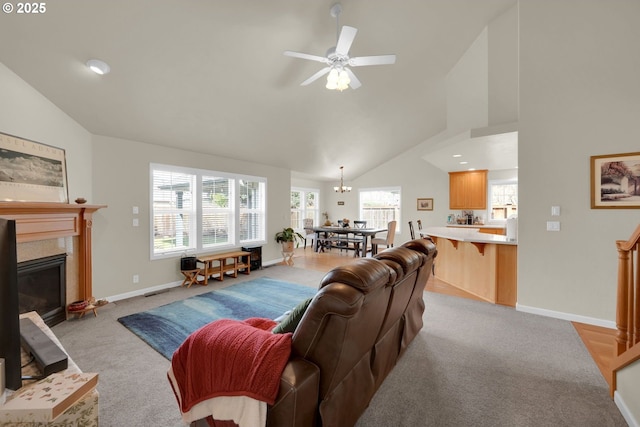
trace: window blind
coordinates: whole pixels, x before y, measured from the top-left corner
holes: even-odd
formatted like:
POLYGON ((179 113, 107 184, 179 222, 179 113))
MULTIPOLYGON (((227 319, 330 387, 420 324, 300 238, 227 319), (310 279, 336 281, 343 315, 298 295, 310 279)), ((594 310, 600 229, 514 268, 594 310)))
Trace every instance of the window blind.
POLYGON ((255 177, 165 165, 151 164, 151 191, 152 195, 151 212, 153 227, 151 250, 151 258, 158 258, 219 249, 251 244, 263 244, 266 240, 266 178, 255 177))

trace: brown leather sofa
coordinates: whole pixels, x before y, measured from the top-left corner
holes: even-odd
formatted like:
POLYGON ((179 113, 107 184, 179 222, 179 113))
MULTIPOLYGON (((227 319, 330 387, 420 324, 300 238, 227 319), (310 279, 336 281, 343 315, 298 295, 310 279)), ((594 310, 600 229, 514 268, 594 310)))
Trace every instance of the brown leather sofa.
MULTIPOLYGON (((437 253, 435 245, 429 239, 417 239, 379 253, 372 258, 360 258, 347 265, 335 268, 322 279, 318 291, 293 334, 291 357, 283 372, 278 396, 274 404, 268 407, 267 425, 273 427, 334 426, 351 426, 355 424, 386 377, 423 326, 422 317, 424 310, 423 291, 432 269, 433 261, 437 253)), ((228 425, 216 421, 214 425, 228 425)))

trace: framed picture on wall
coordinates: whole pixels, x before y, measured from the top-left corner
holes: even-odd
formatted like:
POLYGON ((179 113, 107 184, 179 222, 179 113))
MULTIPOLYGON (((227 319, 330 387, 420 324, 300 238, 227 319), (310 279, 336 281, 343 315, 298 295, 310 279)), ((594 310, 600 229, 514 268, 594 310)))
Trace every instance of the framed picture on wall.
POLYGON ((591 156, 591 208, 595 209, 600 208, 640 208, 640 152, 591 156))
POLYGON ((433 198, 418 198, 417 201, 417 210, 420 211, 429 211, 433 210, 433 198))
POLYGON ((68 203, 68 195, 65 150, 44 144, 3 133, 0 133, 0 201, 51 202, 68 203))

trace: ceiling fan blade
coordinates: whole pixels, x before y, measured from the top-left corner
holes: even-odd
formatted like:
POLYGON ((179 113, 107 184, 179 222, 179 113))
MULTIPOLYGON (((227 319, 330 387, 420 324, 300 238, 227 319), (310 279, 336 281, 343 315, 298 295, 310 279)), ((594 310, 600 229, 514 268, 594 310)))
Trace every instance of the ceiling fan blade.
POLYGON ((309 84, 326 74, 331 70, 331 67, 325 67, 306 80, 301 83, 301 87, 309 84))
POLYGON ((351 46, 357 33, 357 29, 353 27, 347 26, 343 26, 337 42, 335 52, 340 55, 347 56, 351 46))
POLYGON ((347 73, 350 79, 350 81, 349 85, 352 89, 356 89, 360 87, 362 85, 358 78, 355 75, 350 69, 345 67, 344 69, 347 73))
POLYGON ((319 62, 328 63, 328 59, 325 57, 321 57, 319 56, 302 53, 290 51, 284 51, 284 55, 297 58, 315 61, 319 62))
POLYGON ((360 66, 381 65, 394 64, 396 60, 396 55, 380 55, 376 56, 369 56, 350 58, 348 62, 350 66, 360 66))

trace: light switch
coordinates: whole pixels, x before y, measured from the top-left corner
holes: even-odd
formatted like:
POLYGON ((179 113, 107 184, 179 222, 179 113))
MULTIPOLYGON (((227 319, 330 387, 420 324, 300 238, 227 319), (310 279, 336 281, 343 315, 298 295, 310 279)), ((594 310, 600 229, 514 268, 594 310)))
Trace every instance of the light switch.
POLYGON ((134 227, 138 227, 139 226, 139 222, 138 218, 134 218, 133 221, 133 225, 134 227))
POLYGON ((132 211, 133 214, 139 214, 139 210, 138 206, 133 206, 132 211))
POLYGON ((547 231, 560 231, 560 222, 558 221, 547 221, 547 231))
POLYGON ((560 206, 552 206, 551 209, 551 215, 554 216, 560 216, 560 206))

